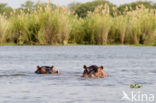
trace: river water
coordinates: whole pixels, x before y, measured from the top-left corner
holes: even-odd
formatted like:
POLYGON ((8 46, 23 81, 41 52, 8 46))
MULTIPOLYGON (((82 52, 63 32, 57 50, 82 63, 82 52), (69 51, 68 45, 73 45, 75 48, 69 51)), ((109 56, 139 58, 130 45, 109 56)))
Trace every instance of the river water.
MULTIPOLYGON (((139 102, 139 97, 143 94, 147 94, 148 98, 150 94, 155 95, 155 99, 153 103, 156 102, 156 47, 144 47, 122 46, 1 46, 0 49, 0 103, 130 103, 133 101, 121 100, 123 96, 123 90, 130 98, 133 91, 137 96, 137 103, 139 102), (81 78, 84 64, 88 66, 93 65, 104 66, 104 70, 108 73, 109 77, 102 79, 89 79, 81 78), (56 75, 44 74, 38 75, 34 73, 37 65, 43 66, 45 65, 50 66, 54 65, 56 69, 63 73, 60 75, 56 75), (132 89, 128 86, 131 84, 134 84, 139 83, 143 87, 138 89, 132 89)), ((149 100, 145 101, 145 100, 139 103, 148 103, 149 100)))

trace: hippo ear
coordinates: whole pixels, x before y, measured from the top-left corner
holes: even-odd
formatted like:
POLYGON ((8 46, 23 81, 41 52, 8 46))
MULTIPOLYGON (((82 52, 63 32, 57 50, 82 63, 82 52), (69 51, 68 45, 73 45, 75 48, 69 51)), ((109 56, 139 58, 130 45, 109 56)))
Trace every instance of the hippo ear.
POLYGON ((35 67, 38 69, 40 69, 40 66, 38 65, 35 67))
POLYGON ((104 67, 102 66, 99 68, 104 69, 104 67))
POLYGON ((85 64, 83 68, 86 69, 87 69, 87 66, 85 64))
POLYGON ((56 70, 55 69, 54 65, 53 67, 52 65, 52 71, 56 70))

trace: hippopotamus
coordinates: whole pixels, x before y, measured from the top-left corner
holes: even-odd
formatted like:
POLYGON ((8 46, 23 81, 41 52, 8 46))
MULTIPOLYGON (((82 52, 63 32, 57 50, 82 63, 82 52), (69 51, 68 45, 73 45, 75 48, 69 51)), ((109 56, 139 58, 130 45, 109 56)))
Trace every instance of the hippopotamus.
POLYGON ((107 77, 107 73, 103 70, 105 68, 103 66, 99 67, 95 65, 92 65, 88 67, 85 65, 84 66, 84 71, 82 77, 96 78, 103 78, 107 77))
POLYGON ((49 67, 51 66, 40 66, 42 67, 38 66, 36 67, 37 69, 35 72, 35 73, 40 74, 60 74, 60 73, 57 69, 56 71, 54 66, 49 67))

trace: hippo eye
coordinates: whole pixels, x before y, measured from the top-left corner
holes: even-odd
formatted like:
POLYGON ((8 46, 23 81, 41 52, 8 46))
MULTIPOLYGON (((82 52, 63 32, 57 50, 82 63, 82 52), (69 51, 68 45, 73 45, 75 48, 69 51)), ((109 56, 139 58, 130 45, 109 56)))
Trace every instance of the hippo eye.
POLYGON ((93 71, 97 72, 97 69, 94 68, 93 71))

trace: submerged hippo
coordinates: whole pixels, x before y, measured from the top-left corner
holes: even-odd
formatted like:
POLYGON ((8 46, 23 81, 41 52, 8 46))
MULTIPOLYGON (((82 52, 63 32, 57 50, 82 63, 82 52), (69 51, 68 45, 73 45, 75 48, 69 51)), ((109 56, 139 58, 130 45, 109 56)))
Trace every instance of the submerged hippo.
POLYGON ((37 67, 37 71, 36 69, 35 73, 40 74, 60 74, 60 73, 57 69, 56 71, 54 66, 49 67, 51 66, 40 66, 42 67, 38 66, 37 67))
POLYGON ((99 67, 95 65, 89 66, 88 68, 85 64, 84 66, 84 70, 82 78, 83 77, 96 78, 103 78, 107 77, 107 73, 103 70, 105 68, 103 66, 99 67))

